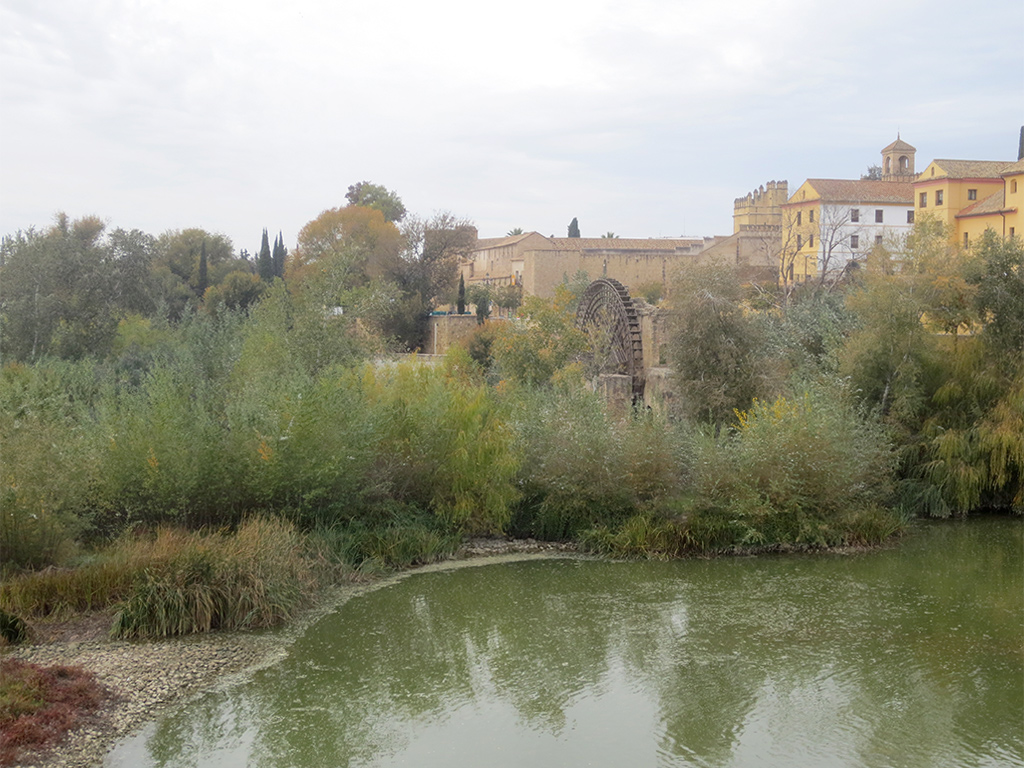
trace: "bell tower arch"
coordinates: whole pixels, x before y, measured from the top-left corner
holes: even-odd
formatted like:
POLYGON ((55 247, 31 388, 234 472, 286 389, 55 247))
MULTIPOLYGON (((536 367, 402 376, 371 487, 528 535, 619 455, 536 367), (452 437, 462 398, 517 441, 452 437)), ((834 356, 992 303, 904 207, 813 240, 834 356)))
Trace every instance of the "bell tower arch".
POLYGON ((901 139, 898 134, 897 140, 881 150, 882 158, 882 179, 888 181, 911 181, 916 177, 915 166, 915 160, 916 148, 901 139))

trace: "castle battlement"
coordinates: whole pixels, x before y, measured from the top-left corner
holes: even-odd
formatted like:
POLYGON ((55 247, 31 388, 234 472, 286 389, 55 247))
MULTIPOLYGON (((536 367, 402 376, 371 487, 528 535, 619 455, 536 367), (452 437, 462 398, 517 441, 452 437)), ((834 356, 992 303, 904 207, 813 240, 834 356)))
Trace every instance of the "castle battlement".
POLYGON ((734 233, 756 227, 781 226, 781 206, 788 201, 788 183, 785 179, 780 181, 770 180, 745 196, 734 199, 734 233))

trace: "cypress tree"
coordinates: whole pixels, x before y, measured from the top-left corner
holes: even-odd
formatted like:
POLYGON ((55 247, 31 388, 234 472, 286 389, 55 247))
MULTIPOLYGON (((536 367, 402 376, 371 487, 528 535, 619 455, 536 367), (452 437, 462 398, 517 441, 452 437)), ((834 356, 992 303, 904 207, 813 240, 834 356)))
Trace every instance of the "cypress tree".
POLYGON ((273 268, 273 264, 267 230, 263 229, 261 249, 257 258, 258 273, 262 281, 271 281, 274 277, 273 268))
POLYGON ((575 216, 570 223, 568 227, 568 238, 579 238, 581 237, 577 219, 575 216))
POLYGON ((285 261, 287 255, 287 251, 283 241, 283 235, 279 230, 279 235, 275 240, 272 257, 273 272, 276 277, 283 278, 285 261))
POLYGON ((460 274, 457 303, 457 313, 460 315, 465 314, 465 284, 463 275, 460 274))

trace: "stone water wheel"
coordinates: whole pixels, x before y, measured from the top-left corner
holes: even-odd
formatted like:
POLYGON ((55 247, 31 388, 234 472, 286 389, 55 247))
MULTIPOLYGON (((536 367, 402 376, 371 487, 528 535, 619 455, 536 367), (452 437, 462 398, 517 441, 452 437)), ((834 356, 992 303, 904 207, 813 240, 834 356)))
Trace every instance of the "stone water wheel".
POLYGON ((640 320, 627 289, 616 280, 609 278, 600 278, 589 285, 582 295, 577 311, 577 324, 590 338, 590 357, 588 361, 588 373, 595 377, 601 374, 616 374, 630 376, 633 401, 640 402, 643 398, 645 381, 640 320))

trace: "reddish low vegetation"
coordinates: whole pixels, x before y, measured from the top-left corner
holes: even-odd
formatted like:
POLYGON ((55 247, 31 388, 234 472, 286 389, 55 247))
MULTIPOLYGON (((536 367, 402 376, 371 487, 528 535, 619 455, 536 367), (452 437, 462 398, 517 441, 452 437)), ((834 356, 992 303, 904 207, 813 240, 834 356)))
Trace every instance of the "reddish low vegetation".
POLYGON ((92 674, 78 667, 58 666, 45 667, 13 659, 0 660, 0 766, 12 765, 22 750, 41 748, 58 742, 80 719, 96 710, 109 695, 105 688, 97 682, 92 674))

